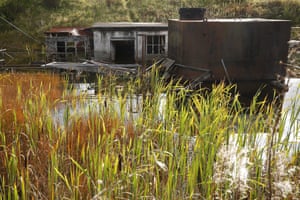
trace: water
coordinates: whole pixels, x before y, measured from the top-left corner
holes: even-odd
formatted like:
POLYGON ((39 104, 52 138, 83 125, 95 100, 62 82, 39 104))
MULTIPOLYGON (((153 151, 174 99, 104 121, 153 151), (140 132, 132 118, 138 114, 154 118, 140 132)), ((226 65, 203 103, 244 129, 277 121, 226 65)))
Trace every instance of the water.
MULTIPOLYGON (((125 100, 125 113, 122 113, 121 103, 118 99, 105 96, 101 96, 97 95, 95 90, 91 84, 87 83, 82 83, 78 84, 74 84, 73 89, 77 95, 87 94, 84 101, 76 104, 75 106, 68 110, 71 119, 82 116, 88 116, 89 112, 94 111, 103 112, 108 106, 116 111, 119 116, 123 116, 125 120, 123 121, 136 120, 139 116, 139 114, 142 110, 142 96, 138 95, 134 95, 125 100)), ((290 151, 289 153, 290 157, 282 157, 283 154, 277 153, 272 157, 282 160, 288 160, 293 155, 299 151, 300 147, 300 102, 299 98, 300 92, 300 79, 288 79, 289 90, 285 95, 282 110, 282 117, 285 122, 281 138, 278 134, 275 136, 276 144, 280 144, 279 140, 283 143, 288 142, 290 151)), ((233 183, 235 183, 243 187, 248 188, 247 183, 249 176, 249 170, 251 165, 249 156, 249 152, 253 151, 249 145, 241 149, 237 144, 237 135, 232 135, 230 139, 229 145, 223 145, 220 149, 217 155, 218 158, 215 164, 216 168, 219 165, 218 160, 225 160, 228 165, 219 177, 217 172, 214 178, 215 181, 222 181, 222 177, 231 177, 233 183)), ((262 163, 265 171, 267 169, 268 157, 268 152, 270 133, 257 133, 255 139, 256 147, 255 151, 261 152, 262 163)), ((197 139, 196 137, 192 137, 186 140, 189 144, 189 152, 188 164, 191 163, 194 156, 194 146, 197 139)), ((160 98, 159 113, 157 117, 161 120, 165 119, 163 114, 166 102, 166 98, 165 94, 161 94, 160 98)), ((59 126, 63 127, 65 124, 61 123, 66 113, 66 106, 54 115, 60 123, 59 126)), ((179 137, 177 133, 174 133, 174 137, 179 137)), ((284 168, 288 166, 279 166, 279 167, 284 168)))
MULTIPOLYGON (((112 110, 116 112, 120 118, 122 117, 125 122, 130 121, 135 121, 139 117, 142 110, 142 103, 143 99, 142 95, 138 95, 134 94, 126 98, 124 102, 120 102, 124 98, 111 97, 103 95, 96 94, 95 85, 91 83, 74 83, 69 91, 69 92, 81 97, 76 103, 75 105, 70 102, 65 102, 65 104, 58 109, 53 112, 53 117, 57 123, 56 126, 58 128, 64 129, 65 124, 64 120, 67 111, 68 118, 73 119, 77 119, 80 117, 87 117, 89 113, 94 112, 104 113, 107 110, 112 110), (125 109, 121 108, 125 105, 125 109), (83 100, 80 99, 83 98, 83 100)), ((159 102, 160 102, 159 108, 158 119, 161 120, 163 119, 164 107, 166 100, 166 94, 161 94, 159 102)), ((123 86, 118 86, 114 89, 118 90, 122 90, 123 86)))
POLYGON ((300 115, 299 111, 300 107, 300 79, 295 78, 288 80, 289 87, 289 91, 286 93, 285 98, 283 104, 283 113, 285 113, 287 118, 286 123, 284 129, 284 135, 292 135, 290 142, 294 142, 298 144, 299 145, 300 140, 299 136, 300 128, 300 123, 299 125, 300 119, 300 115), (295 111, 297 112, 292 112, 295 111))
MULTIPOLYGON (((124 121, 136 120, 139 116, 142 109, 142 102, 143 100, 141 95, 134 95, 125 99, 125 109, 122 109, 121 103, 119 99, 97 94, 94 83, 73 83, 69 91, 71 93, 80 96, 79 100, 75 103, 71 101, 61 101, 62 106, 57 107, 57 109, 53 111, 53 119, 57 122, 56 127, 64 130, 67 122, 66 118, 75 120, 81 117, 88 117, 90 112, 98 112, 100 113, 112 109, 120 116, 124 117, 124 121)), ((299 153, 300 145, 300 122, 299 124, 300 116, 300 79, 289 79, 288 82, 289 86, 289 90, 286 94, 284 99, 282 111, 283 113, 281 117, 284 118, 283 133, 279 141, 286 142, 290 145, 290 157, 286 156, 286 154, 274 154, 278 160, 283 161, 283 165, 278 167, 286 171, 290 171, 288 164, 284 161, 289 159, 295 153, 299 153)), ((220 176, 214 176, 214 181, 218 181, 223 182, 222 178, 231 177, 233 182, 239 185, 239 187, 243 187, 247 188, 248 180, 250 176, 251 162, 250 164, 249 152, 253 151, 250 146, 246 146, 242 149, 236 145, 237 139, 233 133, 229 145, 223 145, 220 149, 217 155, 218 158, 223 156, 223 160, 227 160, 228 166, 222 166, 222 170, 225 169, 220 176)), ((271 133, 258 133, 256 139, 256 148, 254 151, 261 152, 262 163, 267 164, 268 142, 271 133)), ((188 164, 192 163, 194 156, 194 147, 198 137, 192 137, 186 136, 187 138, 183 140, 178 139, 178 143, 184 141, 188 142, 189 152, 187 160, 188 164)), ((165 94, 161 94, 159 108, 160 111, 157 117, 160 121, 164 121, 164 111, 166 103, 166 98, 165 94)), ((15 80, 20 80, 25 79, 23 73, 21 76, 17 76, 15 80)), ((181 134, 174 133, 174 139, 181 136, 181 134)), ((115 90, 122 90, 122 86, 117 86, 115 90)), ((220 159, 216 159, 215 167, 217 165, 220 159)), ((6 95, 10 88, 4 90, 6 95)), ((22 88, 26 88, 23 83, 22 88)), ((281 145, 277 141, 276 144, 281 145)), ((281 185, 279 181, 277 185, 281 185)), ((38 84, 41 81, 37 80, 38 84)), ((174 153, 175 157, 178 154, 174 153)))
MULTIPOLYGON (((84 95, 85 99, 83 102, 77 103, 75 107, 73 107, 69 110, 70 116, 75 115, 79 116, 82 115, 87 115, 88 112, 92 110, 97 110, 99 111, 108 107, 113 108, 120 116, 125 114, 125 120, 129 119, 134 120, 138 118, 140 113, 142 109, 142 104, 141 106, 143 100, 141 95, 133 95, 127 98, 125 104, 126 110, 125 108, 126 113, 122 113, 121 104, 117 98, 112 98, 105 96, 98 96, 95 89, 94 85, 90 83, 76 83, 72 85, 72 92, 78 95, 84 95)), ((282 139, 284 140, 288 138, 288 141, 294 146, 293 149, 295 150, 299 150, 300 138, 299 139, 300 131, 300 79, 294 78, 287 80, 289 86, 289 90, 285 95, 282 111, 282 116, 285 122, 283 134, 282 139)), ((165 117, 163 116, 164 110, 164 106, 166 103, 166 98, 165 94, 161 94, 160 98, 159 113, 158 119, 162 120, 165 117)), ((260 133, 257 139, 258 146, 265 147, 268 135, 267 133, 260 133)), ((62 122, 63 116, 65 112, 65 108, 61 108, 56 115, 59 120, 57 121, 62 122)), ((121 86, 116 88, 116 89, 122 90, 121 86)))
MULTIPOLYGON (((295 153, 299 153, 300 147, 300 102, 299 98, 300 94, 300 79, 297 78, 293 78, 286 81, 289 86, 289 90, 285 95, 283 104, 282 109, 282 114, 283 122, 285 122, 281 137, 278 132, 274 138, 276 144, 284 146, 287 142, 289 147, 290 152, 287 158, 285 153, 276 152, 273 154, 273 158, 276 157, 278 168, 284 168, 283 172, 284 170, 287 174, 286 166, 291 158, 295 153), (281 161, 282 166, 279 166, 281 161)), ((233 172, 230 172, 234 181, 246 183, 248 177, 249 159, 248 154, 251 150, 251 147, 246 145, 243 149, 239 149, 236 144, 237 137, 233 136, 230 140, 230 144, 221 149, 220 152, 221 156, 227 157, 229 163, 234 166, 228 166, 233 169, 233 172)), ((261 152, 262 154, 262 162, 266 165, 263 167, 267 167, 267 162, 268 149, 269 145, 268 141, 272 135, 269 133, 259 133, 256 136, 255 144, 256 142, 256 151, 261 152)))

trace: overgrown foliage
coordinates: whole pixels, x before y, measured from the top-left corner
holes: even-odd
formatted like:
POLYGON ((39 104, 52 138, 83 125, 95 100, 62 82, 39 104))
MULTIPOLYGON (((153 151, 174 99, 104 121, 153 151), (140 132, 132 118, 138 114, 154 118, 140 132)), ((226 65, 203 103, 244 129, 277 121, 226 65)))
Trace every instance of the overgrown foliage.
MULTIPOLYGON (((2 102, 0 112, 0 199, 137 199, 141 198, 162 199, 238 199, 297 198, 299 194, 299 143, 293 143, 292 133, 284 134, 284 126, 288 120, 291 126, 295 125, 299 107, 291 107, 292 115, 289 119, 284 111, 278 119, 276 108, 254 97, 253 101, 246 113, 236 96, 231 94, 232 86, 219 85, 214 87, 211 92, 198 91, 192 94, 177 83, 164 85, 153 70, 151 78, 132 80, 120 87, 115 87, 118 82, 111 77, 99 78, 97 86, 99 93, 92 99, 84 94, 79 95, 68 90, 63 90, 60 97, 55 95, 57 90, 62 91, 55 78, 47 79, 43 76, 41 84, 34 81, 24 93, 23 86, 16 84, 14 89, 1 81, 1 92, 10 87, 13 92, 1 97, 1 102, 8 101, 6 98, 16 101, 6 108, 2 102), (151 88, 146 89, 142 83, 151 83, 151 88), (7 112, 12 114, 11 120, 6 120, 7 112), (277 126, 276 133, 271 131, 277 126), (25 119, 20 121, 19 116, 25 119), (49 80, 47 85, 44 80, 49 80), (139 91, 144 91, 142 96, 139 91)), ((15 75, 1 75, 1 79, 12 80, 15 75)), ((30 80, 38 76, 29 78, 25 73, 21 75, 30 80)), ((300 132, 297 125, 295 132, 300 132)))

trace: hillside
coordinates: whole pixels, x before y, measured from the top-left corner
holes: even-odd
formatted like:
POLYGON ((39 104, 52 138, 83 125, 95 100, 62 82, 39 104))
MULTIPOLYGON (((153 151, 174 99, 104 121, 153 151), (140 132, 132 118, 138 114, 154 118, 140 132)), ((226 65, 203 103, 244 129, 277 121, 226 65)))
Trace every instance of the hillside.
POLYGON ((128 21, 166 22, 171 18, 178 18, 178 9, 181 7, 206 7, 207 11, 206 16, 210 18, 219 17, 258 17, 288 19, 292 20, 294 26, 300 25, 300 1, 294 0, 272 0, 274 1, 264 0, 259 1, 253 0, 167 0, 163 1, 159 0, 66 0, 1 0, 0 5, 0 48, 4 48, 15 51, 27 51, 29 55, 31 52, 37 50, 41 52, 43 45, 43 32, 54 26, 89 26, 95 22, 128 21), (13 24, 28 34, 27 36, 14 28, 7 21, 13 24))

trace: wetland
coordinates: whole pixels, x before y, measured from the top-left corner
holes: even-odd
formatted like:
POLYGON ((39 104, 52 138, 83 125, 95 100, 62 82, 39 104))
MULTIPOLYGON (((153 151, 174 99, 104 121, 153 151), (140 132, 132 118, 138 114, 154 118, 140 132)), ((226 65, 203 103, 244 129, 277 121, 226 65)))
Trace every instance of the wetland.
POLYGON ((194 92, 192 96, 179 83, 165 84, 153 73, 148 80, 138 78, 122 82, 114 77, 99 77, 93 82, 72 83, 64 76, 53 73, 1 73, 1 110, 0 143, 1 173, 0 197, 6 199, 26 199, 30 198, 45 199, 67 198, 72 199, 115 199, 156 198, 163 199, 186 198, 190 199, 235 198, 268 198, 269 196, 281 198, 291 198, 299 196, 299 110, 298 95, 299 79, 290 79, 290 91, 286 96, 280 116, 274 105, 254 98, 248 109, 241 106, 237 95, 233 96, 230 92, 232 86, 218 85, 214 86, 211 92, 205 95, 200 92, 194 92), (145 81, 150 87, 145 87, 145 81))

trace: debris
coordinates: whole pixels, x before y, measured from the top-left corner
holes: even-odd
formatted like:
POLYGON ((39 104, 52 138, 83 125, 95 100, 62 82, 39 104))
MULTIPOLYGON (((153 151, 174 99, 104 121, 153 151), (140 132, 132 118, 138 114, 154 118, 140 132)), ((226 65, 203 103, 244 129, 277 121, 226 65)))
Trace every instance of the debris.
POLYGON ((300 44, 300 41, 298 40, 290 40, 288 43, 290 48, 293 48, 298 46, 299 48, 300 44))
POLYGON ((140 66, 136 64, 112 64, 102 63, 91 60, 80 63, 72 62, 53 62, 42 65, 42 67, 59 69, 69 71, 76 71, 81 72, 96 73, 104 75, 111 74, 113 74, 118 76, 129 75, 136 75, 137 73, 137 68, 140 66))
POLYGON ((147 72, 151 71, 153 67, 158 66, 166 59, 164 58, 162 58, 160 59, 150 66, 145 69, 146 73, 147 72))
POLYGON ((196 89, 201 87, 201 85, 203 82, 204 81, 212 77, 212 75, 210 71, 204 73, 203 74, 191 82, 189 84, 186 88, 189 89, 196 89))
POLYGON ((224 69, 227 80, 227 81, 231 84, 230 76, 229 75, 227 69, 223 60, 222 58, 221 61, 221 62, 224 69))

